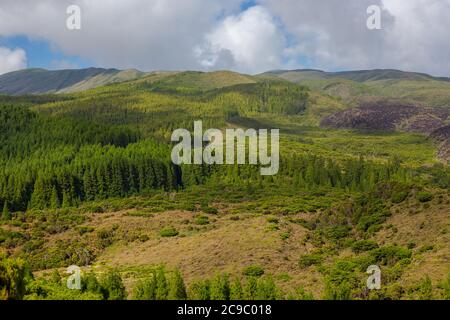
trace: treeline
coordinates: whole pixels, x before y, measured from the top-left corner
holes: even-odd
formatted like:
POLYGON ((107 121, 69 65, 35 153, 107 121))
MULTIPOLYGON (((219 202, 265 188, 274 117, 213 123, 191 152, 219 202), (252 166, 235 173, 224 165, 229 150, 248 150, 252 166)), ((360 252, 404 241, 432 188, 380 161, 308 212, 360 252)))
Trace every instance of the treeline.
POLYGON ((274 176, 261 176, 259 167, 248 165, 226 165, 222 166, 192 165, 182 167, 182 180, 184 185, 194 185, 208 182, 225 181, 234 184, 248 183, 258 187, 270 186, 274 183, 278 185, 291 185, 296 188, 302 188, 309 189, 317 187, 325 187, 340 188, 355 191, 372 191, 380 182, 395 181, 406 183, 412 181, 415 176, 414 171, 401 165, 399 161, 394 160, 384 164, 380 164, 365 160, 362 156, 358 159, 349 159, 337 161, 318 156, 294 154, 288 157, 282 156, 280 160, 280 169, 278 174, 274 176))
POLYGON ((2 124, 0 131, 0 159, 23 159, 28 157, 34 152, 38 150, 51 150, 61 146, 75 146, 79 147, 88 144, 114 145, 115 146, 124 147, 131 143, 138 141, 139 135, 137 131, 127 127, 121 126, 110 125, 97 121, 77 120, 58 116, 46 117, 20 105, 4 105, 0 107, 0 120, 2 124))
POLYGON ((97 145, 84 147, 58 150, 62 153, 53 153, 30 159, 17 164, 12 164, 1 168, 0 175, 0 201, 4 210, 21 211, 28 209, 37 209, 67 207, 74 206, 83 201, 99 200, 114 197, 122 197, 143 192, 152 189, 174 190, 181 185, 181 176, 180 169, 172 164, 168 156, 168 147, 149 141, 145 141, 125 148, 97 145))
POLYGON ((245 183, 257 188, 270 187, 274 184, 281 186, 291 186, 298 189, 309 189, 317 187, 328 187, 356 191, 372 191, 380 182, 395 181, 404 183, 412 181, 414 174, 410 169, 405 168, 395 161, 385 164, 378 164, 361 158, 337 161, 316 156, 296 155, 281 158, 279 175, 262 177, 258 166, 242 165, 223 165, 219 166, 197 165, 185 165, 181 167, 172 164, 169 155, 170 151, 167 146, 148 141, 121 148, 110 146, 88 146, 68 151, 61 150, 62 154, 53 154, 54 158, 46 159, 43 154, 41 158, 31 159, 18 164, 4 167, 0 172, 0 204, 4 211, 21 211, 29 209, 57 208, 75 206, 82 202, 141 194, 147 190, 157 189, 166 190, 176 190, 180 188, 208 183, 223 182, 239 185, 245 183))

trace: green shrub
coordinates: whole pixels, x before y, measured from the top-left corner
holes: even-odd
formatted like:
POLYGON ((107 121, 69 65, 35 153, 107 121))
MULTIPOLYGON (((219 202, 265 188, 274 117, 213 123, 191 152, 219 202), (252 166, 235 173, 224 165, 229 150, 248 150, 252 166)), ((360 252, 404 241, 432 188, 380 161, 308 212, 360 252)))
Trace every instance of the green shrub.
POLYGON ((404 191, 401 191, 394 193, 391 198, 391 200, 393 203, 397 203, 397 204, 402 202, 405 201, 408 196, 408 192, 404 191))
POLYGON ((160 231, 160 236, 163 237, 174 237, 178 235, 179 233, 175 228, 171 227, 167 227, 161 230, 160 231))
POLYGON ((244 268, 243 273, 245 276, 254 277, 259 277, 263 275, 264 274, 264 270, 262 267, 254 265, 250 266, 246 266, 248 267, 244 268))
POLYGON ((369 251, 378 248, 378 244, 374 241, 370 240, 360 240, 362 241, 357 241, 352 244, 351 246, 352 250, 356 253, 359 253, 369 251))
POLYGON ((412 255, 411 250, 402 247, 394 246, 384 246, 386 247, 381 247, 370 251, 369 254, 379 263, 385 265, 393 265, 399 261, 406 259, 410 259, 412 255))
POLYGON ((433 199, 433 195, 431 193, 427 192, 418 192, 417 195, 417 199, 421 202, 423 203, 431 201, 433 199))
POLYGON ((267 222, 275 224, 278 224, 279 223, 279 219, 273 216, 267 217, 267 222))
POLYGON ((315 265, 321 264, 324 260, 323 254, 313 253, 311 254, 304 255, 300 257, 299 262, 300 267, 305 268, 310 266, 315 265))
POLYGON ((206 216, 196 216, 194 220, 194 224, 199 225, 207 225, 211 222, 209 222, 209 218, 206 216))

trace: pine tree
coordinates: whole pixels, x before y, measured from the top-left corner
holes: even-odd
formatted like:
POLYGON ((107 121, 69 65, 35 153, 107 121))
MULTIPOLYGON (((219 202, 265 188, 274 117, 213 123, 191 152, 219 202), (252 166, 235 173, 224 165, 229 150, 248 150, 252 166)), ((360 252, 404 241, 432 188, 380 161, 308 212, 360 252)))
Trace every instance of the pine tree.
POLYGON ((61 206, 60 202, 59 197, 56 186, 53 186, 52 191, 50 202, 50 204, 51 208, 55 209, 60 207, 61 206))
POLYGON ((24 261, 20 259, 14 260, 10 259, 0 256, 0 300, 22 300, 25 293, 25 278, 27 271, 26 266, 24 261))
POLYGON ((2 220, 8 221, 11 220, 11 214, 8 207, 8 203, 6 200, 4 203, 2 214, 2 220))
POLYGON ((216 278, 212 281, 211 286, 211 300, 229 300, 230 298, 230 292, 229 277, 226 273, 222 275, 217 275, 216 278))
POLYGON ((277 290, 274 282, 272 278, 271 277, 267 277, 267 278, 260 279, 257 283, 257 291, 256 296, 257 300, 275 300, 277 297, 277 290))
POLYGON ((122 300, 126 299, 126 292, 120 274, 116 271, 113 270, 108 273, 103 280, 101 284, 102 289, 103 293, 105 299, 110 300, 122 300))
POLYGON ((205 281, 200 281, 196 282, 191 285, 190 290, 189 298, 193 300, 210 300, 210 292, 211 284, 209 280, 203 280, 205 281))
POLYGON ((240 279, 237 277, 236 277, 230 286, 230 299, 233 300, 242 300, 243 298, 243 291, 240 279))
POLYGON ((168 296, 168 300, 186 300, 187 298, 186 289, 181 273, 178 268, 176 269, 173 274, 172 278, 169 284, 168 296))
POLYGON ((247 280, 244 290, 244 298, 247 300, 255 300, 257 295, 258 286, 257 285, 257 281, 255 277, 249 277, 247 280))
POLYGON ((165 275, 165 271, 163 267, 161 267, 157 270, 156 275, 156 292, 155 299, 158 300, 167 300, 168 291, 167 280, 165 275))

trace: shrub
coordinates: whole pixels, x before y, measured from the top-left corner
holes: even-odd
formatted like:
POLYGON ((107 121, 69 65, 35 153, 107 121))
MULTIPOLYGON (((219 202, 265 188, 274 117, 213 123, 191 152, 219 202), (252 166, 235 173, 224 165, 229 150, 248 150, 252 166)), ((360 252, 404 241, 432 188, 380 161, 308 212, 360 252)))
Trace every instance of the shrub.
POLYGON ((278 218, 271 216, 269 217, 267 217, 267 222, 271 223, 278 224, 279 222, 278 218))
POLYGON ((299 262, 300 267, 305 268, 314 265, 321 264, 324 260, 323 254, 313 253, 311 254, 304 255, 300 257, 299 262))
POLYGON ((161 230, 160 231, 160 236, 163 237, 174 237, 178 235, 179 233, 175 228, 171 227, 167 227, 161 230))
POLYGON ((208 217, 206 216, 197 216, 196 218, 195 216, 194 223, 197 225, 208 225, 210 223, 208 217))
POLYGON ((427 192, 418 192, 417 195, 417 199, 421 202, 423 203, 431 201, 433 199, 433 195, 431 193, 427 192))
POLYGON ((359 253, 369 251, 378 248, 378 244, 374 241, 370 240, 360 240, 362 241, 357 241, 352 244, 351 246, 352 250, 356 253, 359 253))
POLYGON ((381 247, 370 251, 369 254, 379 263, 386 265, 393 265, 399 261, 411 258, 412 253, 409 249, 401 247, 395 246, 387 246, 385 247, 381 247))
POLYGON ((204 213, 211 214, 213 215, 218 214, 218 210, 215 208, 214 207, 206 206, 201 208, 204 213))
POLYGON ((254 277, 259 277, 263 275, 264 274, 264 270, 262 267, 254 265, 250 266, 246 266, 248 267, 244 268, 243 273, 245 276, 254 277))
POLYGON ((399 191, 401 192, 397 192, 392 195, 391 200, 393 203, 397 203, 397 204, 402 202, 405 201, 408 196, 408 192, 404 191, 399 191))

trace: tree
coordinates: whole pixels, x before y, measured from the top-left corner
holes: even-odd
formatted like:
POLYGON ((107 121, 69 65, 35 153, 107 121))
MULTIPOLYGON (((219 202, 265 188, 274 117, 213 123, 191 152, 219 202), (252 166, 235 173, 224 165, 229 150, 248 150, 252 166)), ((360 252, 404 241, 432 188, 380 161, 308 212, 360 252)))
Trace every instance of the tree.
POLYGON ((54 209, 59 208, 61 205, 59 197, 56 186, 53 186, 52 191, 50 202, 50 207, 54 209))
POLYGON ((108 272, 106 276, 103 279, 101 285, 103 293, 105 299, 110 300, 122 300, 126 299, 126 291, 124 286, 120 274, 115 270, 111 270, 113 271, 108 272))
POLYGON ((168 292, 167 279, 165 275, 165 271, 163 267, 161 267, 157 270, 156 275, 156 292, 155 299, 158 300, 166 300, 167 298, 168 292))
POLYGON ((230 286, 230 299, 233 300, 242 300, 243 296, 243 292, 241 282, 239 278, 237 277, 236 277, 230 286))
POLYGON ((222 275, 217 275, 211 284, 211 300, 229 300, 230 298, 230 292, 229 277, 226 273, 222 275))
POLYGON ((133 299, 138 300, 155 300, 156 298, 156 292, 157 286, 155 276, 154 272, 150 278, 143 281, 141 281, 135 286, 133 294, 133 299))
POLYGON ((25 278, 27 270, 26 266, 24 261, 20 259, 15 260, 4 257, 0 257, 0 300, 22 300, 25 293, 25 278))
POLYGON ((277 297, 277 289, 273 280, 272 277, 266 277, 268 278, 263 278, 258 280, 257 287, 257 291, 256 296, 257 300, 275 300, 277 297))
POLYGON ((2 214, 2 219, 6 221, 9 220, 11 220, 11 214, 8 207, 8 202, 6 201, 5 200, 3 209, 2 214))
POLYGON ((211 284, 209 280, 203 280, 205 281, 201 281, 195 282, 191 285, 190 290, 189 298, 193 300, 210 300, 210 292, 211 284))
POLYGON ((186 289, 181 273, 178 268, 176 269, 173 274, 173 275, 169 284, 168 296, 168 300, 183 300, 187 299, 186 289))

